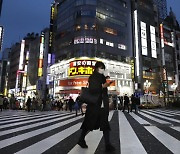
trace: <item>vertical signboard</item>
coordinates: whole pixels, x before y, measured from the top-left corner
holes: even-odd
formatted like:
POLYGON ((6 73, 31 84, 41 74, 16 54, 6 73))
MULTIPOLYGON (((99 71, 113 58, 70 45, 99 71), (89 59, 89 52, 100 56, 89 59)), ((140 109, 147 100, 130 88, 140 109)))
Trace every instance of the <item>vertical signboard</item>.
POLYGON ((160 28, 161 40, 162 56, 162 61, 164 67, 165 64, 165 59, 164 46, 164 37, 163 24, 160 24, 160 28))
POLYGON ((132 58, 131 63, 131 78, 134 79, 134 60, 132 58))
POLYGON ((140 23, 141 27, 141 41, 142 51, 142 55, 148 56, 146 55, 148 55, 147 48, 147 36, 146 27, 146 23, 145 23, 141 21, 140 23))
POLYGON ((24 54, 25 44, 25 40, 22 40, 21 43, 20 58, 19 59, 19 70, 23 70, 24 54))
POLYGON ((43 63, 44 51, 44 33, 42 33, 40 39, 40 49, 39 56, 38 69, 38 75, 40 78, 43 74, 43 69, 42 71, 43 67, 43 63))
POLYGON ((3 36, 3 30, 4 32, 3 26, 0 26, 0 52, 2 48, 3 36))
POLYGON ((150 29, 151 41, 151 54, 153 58, 157 58, 157 54, 156 43, 156 38, 155 31, 155 27, 150 25, 150 29))
POLYGON ((136 75, 139 76, 140 75, 139 72, 140 71, 139 64, 140 63, 139 60, 139 44, 138 29, 138 21, 137 14, 137 10, 135 10, 134 13, 134 22, 135 28, 134 26, 135 32, 135 51, 136 65, 136 75))

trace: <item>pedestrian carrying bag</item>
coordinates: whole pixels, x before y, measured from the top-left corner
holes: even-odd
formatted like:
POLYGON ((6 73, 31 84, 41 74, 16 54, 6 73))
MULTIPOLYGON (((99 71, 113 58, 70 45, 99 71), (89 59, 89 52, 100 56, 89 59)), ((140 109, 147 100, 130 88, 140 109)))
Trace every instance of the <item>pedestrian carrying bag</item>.
POLYGON ((97 103, 99 96, 99 94, 92 93, 94 94, 91 93, 89 88, 87 87, 82 87, 81 89, 80 100, 84 103, 89 104, 93 104, 97 103))

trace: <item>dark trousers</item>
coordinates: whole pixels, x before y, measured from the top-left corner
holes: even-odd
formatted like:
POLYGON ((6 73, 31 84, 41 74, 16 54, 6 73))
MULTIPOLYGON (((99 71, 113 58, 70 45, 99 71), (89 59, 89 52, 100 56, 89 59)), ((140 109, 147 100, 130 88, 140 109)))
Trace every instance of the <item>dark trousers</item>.
MULTIPOLYGON (((105 145, 111 144, 110 143, 110 134, 109 130, 105 130, 107 131, 103 131, 103 135, 105 143, 105 145)), ((85 136, 90 132, 88 130, 84 130, 84 128, 81 133, 80 139, 78 140, 85 140, 85 136)))
POLYGON ((3 106, 3 105, 0 105, 0 109, 2 112, 3 106))
POLYGON ((123 113, 126 107, 128 108, 128 114, 129 112, 129 104, 124 104, 123 109, 123 113))
POLYGON ((136 104, 131 104, 131 113, 134 108, 135 110, 135 114, 136 112, 136 104))

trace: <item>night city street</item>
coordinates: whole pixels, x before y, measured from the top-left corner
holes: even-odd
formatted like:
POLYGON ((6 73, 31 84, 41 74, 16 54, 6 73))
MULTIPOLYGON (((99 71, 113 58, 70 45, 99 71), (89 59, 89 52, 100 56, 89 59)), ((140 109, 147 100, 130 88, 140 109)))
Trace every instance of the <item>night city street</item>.
POLYGON ((180 0, 0 0, 0 154, 104 154, 108 153, 113 154, 180 154, 180 0))
MULTIPOLYGON (((55 111, 49 111, 30 113, 23 111, 13 111, 8 111, 0 112, 0 153, 3 154, 31 154, 29 153, 38 154, 42 153, 49 154, 102 154, 106 153, 104 150, 104 146, 102 134, 99 130, 88 133, 86 140, 89 147, 88 149, 82 149, 77 143, 80 132, 79 128, 84 117, 80 115, 76 117, 74 113, 62 111, 59 112, 55 111)), ((111 139, 112 143, 116 148, 115 154, 146 154, 144 153, 153 154, 172 154, 170 153, 179 154, 180 152, 180 111, 167 109, 157 109, 153 110, 142 110, 137 114, 118 111, 111 111, 109 117, 111 128, 111 139)))

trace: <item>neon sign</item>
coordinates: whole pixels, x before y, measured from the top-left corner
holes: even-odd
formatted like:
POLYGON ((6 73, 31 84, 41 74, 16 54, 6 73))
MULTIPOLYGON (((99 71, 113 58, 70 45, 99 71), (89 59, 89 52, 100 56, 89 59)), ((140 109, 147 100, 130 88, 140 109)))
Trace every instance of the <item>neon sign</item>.
POLYGON ((95 67, 96 60, 77 60, 70 62, 70 63, 69 67, 70 66, 68 70, 68 76, 72 77, 73 76, 88 76, 92 74, 94 70, 94 65, 95 67))

